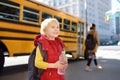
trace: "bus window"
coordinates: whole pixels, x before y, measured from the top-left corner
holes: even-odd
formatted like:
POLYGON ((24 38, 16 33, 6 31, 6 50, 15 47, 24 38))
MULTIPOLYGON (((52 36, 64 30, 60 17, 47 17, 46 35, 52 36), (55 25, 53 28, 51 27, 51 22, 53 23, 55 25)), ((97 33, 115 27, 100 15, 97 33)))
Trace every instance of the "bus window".
POLYGON ((62 27, 62 18, 57 16, 53 17, 55 18, 59 21, 60 25, 60 30, 62 27))
POLYGON ((0 18, 8 19, 13 20, 19 20, 19 5, 15 3, 8 1, 1 1, 0 4, 0 18))
POLYGON ((40 11, 36 10, 26 7, 24 7, 23 14, 23 20, 33 22, 39 23, 39 12, 40 11))
POLYGON ((76 32, 77 30, 77 23, 76 22, 72 22, 72 32, 76 32))
POLYGON ((52 15, 48 13, 44 12, 42 12, 42 21, 47 18, 52 18, 52 15))
POLYGON ((64 30, 70 31, 70 20, 64 19, 64 30))

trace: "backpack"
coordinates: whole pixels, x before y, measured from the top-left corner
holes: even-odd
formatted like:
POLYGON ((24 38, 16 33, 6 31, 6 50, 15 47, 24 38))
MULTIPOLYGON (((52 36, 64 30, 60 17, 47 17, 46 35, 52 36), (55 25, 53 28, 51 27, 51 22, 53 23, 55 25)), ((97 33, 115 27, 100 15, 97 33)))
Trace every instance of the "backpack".
MULTIPOLYGON (((36 53, 36 49, 35 47, 29 57, 28 62, 28 80, 39 80, 40 75, 42 74, 44 70, 43 69, 39 69, 36 67, 35 66, 35 59, 36 53)), ((42 45, 38 43, 38 46, 39 48, 44 61, 46 61, 47 58, 46 53, 46 52, 42 50, 41 46, 42 45)))
POLYGON ((88 50, 93 50, 95 47, 96 46, 96 42, 93 35, 92 34, 88 34, 86 38, 85 45, 88 50))

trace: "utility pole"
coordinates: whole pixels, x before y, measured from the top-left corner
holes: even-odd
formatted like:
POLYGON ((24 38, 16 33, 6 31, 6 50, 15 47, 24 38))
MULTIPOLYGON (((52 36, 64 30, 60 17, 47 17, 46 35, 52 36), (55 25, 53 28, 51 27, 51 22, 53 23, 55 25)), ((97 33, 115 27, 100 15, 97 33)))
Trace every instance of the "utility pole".
POLYGON ((86 34, 88 32, 88 28, 87 19, 87 0, 84 0, 85 12, 85 17, 86 25, 85 23, 86 29, 86 34))

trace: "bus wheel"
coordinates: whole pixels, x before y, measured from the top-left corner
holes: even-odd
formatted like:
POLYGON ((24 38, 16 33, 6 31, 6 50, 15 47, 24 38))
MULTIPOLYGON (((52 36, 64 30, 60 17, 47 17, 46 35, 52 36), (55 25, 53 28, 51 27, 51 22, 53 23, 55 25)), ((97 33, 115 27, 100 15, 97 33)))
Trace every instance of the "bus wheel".
POLYGON ((0 49, 0 74, 3 70, 5 60, 4 53, 2 49, 0 49))

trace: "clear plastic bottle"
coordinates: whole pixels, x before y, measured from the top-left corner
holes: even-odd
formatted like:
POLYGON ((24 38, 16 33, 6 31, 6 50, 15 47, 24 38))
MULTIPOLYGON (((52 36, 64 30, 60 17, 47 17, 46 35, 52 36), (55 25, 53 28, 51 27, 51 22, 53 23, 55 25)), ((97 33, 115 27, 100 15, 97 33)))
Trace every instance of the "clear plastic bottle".
MULTIPOLYGON (((60 62, 66 63, 66 59, 64 55, 65 53, 64 49, 59 57, 59 61, 62 61, 60 62)), ((65 69, 58 69, 58 74, 60 75, 64 75, 65 71, 65 69)))

